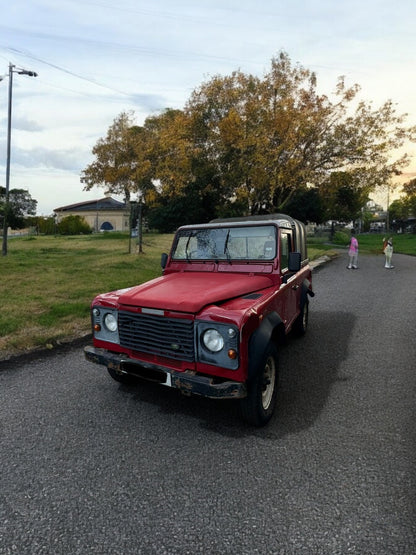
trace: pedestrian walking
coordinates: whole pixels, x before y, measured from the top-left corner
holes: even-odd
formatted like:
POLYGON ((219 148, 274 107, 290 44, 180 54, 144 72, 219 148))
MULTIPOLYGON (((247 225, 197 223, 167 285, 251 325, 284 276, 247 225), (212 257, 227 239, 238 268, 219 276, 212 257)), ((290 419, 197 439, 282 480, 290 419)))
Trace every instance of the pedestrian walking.
POLYGON ((348 253, 349 257, 349 263, 347 267, 347 269, 357 269, 358 265, 358 248, 359 246, 357 238, 355 236, 355 229, 351 229, 351 239, 350 241, 348 253))
POLYGON ((387 239, 383 237, 383 251, 385 255, 385 268, 390 269, 395 268, 392 264, 393 244, 392 237, 391 237, 387 239))

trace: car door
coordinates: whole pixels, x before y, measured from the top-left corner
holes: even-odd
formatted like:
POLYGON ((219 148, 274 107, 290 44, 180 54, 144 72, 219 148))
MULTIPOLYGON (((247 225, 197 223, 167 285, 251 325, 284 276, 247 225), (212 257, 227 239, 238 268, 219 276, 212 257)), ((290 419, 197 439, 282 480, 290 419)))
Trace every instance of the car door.
POLYGON ((293 239, 292 230, 280 229, 279 244, 280 267, 283 283, 279 292, 283 297, 283 315, 286 326, 290 325, 296 317, 298 312, 300 290, 299 277, 298 273, 289 272, 289 253, 293 251, 293 239))

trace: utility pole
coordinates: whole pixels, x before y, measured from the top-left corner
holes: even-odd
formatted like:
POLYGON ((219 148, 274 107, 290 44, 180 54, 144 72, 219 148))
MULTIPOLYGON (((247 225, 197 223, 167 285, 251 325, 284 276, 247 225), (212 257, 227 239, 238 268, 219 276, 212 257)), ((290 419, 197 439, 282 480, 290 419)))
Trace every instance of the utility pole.
POLYGON ((131 242, 133 230, 133 222, 136 216, 136 201, 131 201, 131 199, 127 205, 127 206, 130 205, 129 216, 129 246, 128 253, 131 254, 131 248, 132 240, 131 242))
POLYGON ((143 233, 142 228, 143 224, 142 211, 142 199, 141 195, 139 199, 138 214, 138 226, 137 224, 138 232, 138 251, 139 253, 143 253, 142 243, 143 241, 143 233))
POLYGON ((9 200, 10 196, 10 169, 11 147, 11 131, 12 109, 12 97, 13 77, 13 73, 35 77, 37 76, 37 73, 19 68, 9 63, 9 72, 8 74, 9 78, 8 101, 8 115, 7 138, 7 154, 6 171, 5 202, 4 207, 3 228, 2 251, 3 256, 7 255, 8 219, 10 208, 9 200))

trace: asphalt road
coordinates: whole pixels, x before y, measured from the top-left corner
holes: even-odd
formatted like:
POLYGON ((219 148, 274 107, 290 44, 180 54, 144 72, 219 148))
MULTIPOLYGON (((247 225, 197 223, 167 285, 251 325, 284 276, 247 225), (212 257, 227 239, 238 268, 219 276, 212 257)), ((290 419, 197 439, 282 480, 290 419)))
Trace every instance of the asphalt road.
POLYGON ((146 383, 131 390, 112 381, 104 368, 85 362, 81 346, 39 358, 0 363, 0 554, 310 554, 408 555, 416 553, 416 475, 415 466, 416 346, 416 258, 394 255, 395 270, 384 270, 382 256, 359 256, 359 270, 346 270, 346 256, 329 263, 314 273, 315 298, 311 300, 309 333, 302 339, 291 339, 281 353, 281 386, 277 413, 267 428, 248 428, 239 420, 234 403, 183 397, 176 391, 146 383))

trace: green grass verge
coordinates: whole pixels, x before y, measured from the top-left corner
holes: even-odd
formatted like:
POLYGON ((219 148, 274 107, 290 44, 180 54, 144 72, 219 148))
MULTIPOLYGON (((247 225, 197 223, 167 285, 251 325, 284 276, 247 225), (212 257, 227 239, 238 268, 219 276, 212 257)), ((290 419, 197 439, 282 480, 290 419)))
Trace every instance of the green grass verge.
POLYGON ((160 259, 161 252, 169 250, 173 235, 144 234, 143 254, 136 254, 136 240, 131 241, 131 254, 129 254, 129 237, 125 234, 113 233, 74 237, 57 237, 47 236, 10 239, 8 243, 8 256, 0 258, 1 275, 0 292, 2 307, 0 314, 0 359, 38 347, 52 346, 58 342, 75 338, 90 333, 89 307, 92 300, 98 293, 126 287, 146 281, 161 274, 160 259))
POLYGON ((368 252, 378 254, 382 252, 383 238, 392 236, 393 240, 394 252, 397 253, 416 256, 416 235, 412 234, 393 234, 391 233, 387 235, 377 234, 363 234, 358 236, 360 252, 368 252))
MULTIPOLYGON (((385 237, 393 237, 394 252, 397 253, 416 256, 416 234, 395 234, 391 233, 387 234, 371 233, 357 235, 360 253, 378 254, 382 253, 383 239, 385 237)), ((333 245, 341 247, 346 247, 348 244, 351 236, 349 232, 337 232, 333 240, 333 245)), ((329 243, 329 238, 323 240, 329 243)))
POLYGON ((308 237, 307 242, 308 252, 308 256, 311 261, 325 254, 330 256, 333 254, 337 254, 338 251, 334 250, 334 245, 329 243, 328 237, 308 237))

